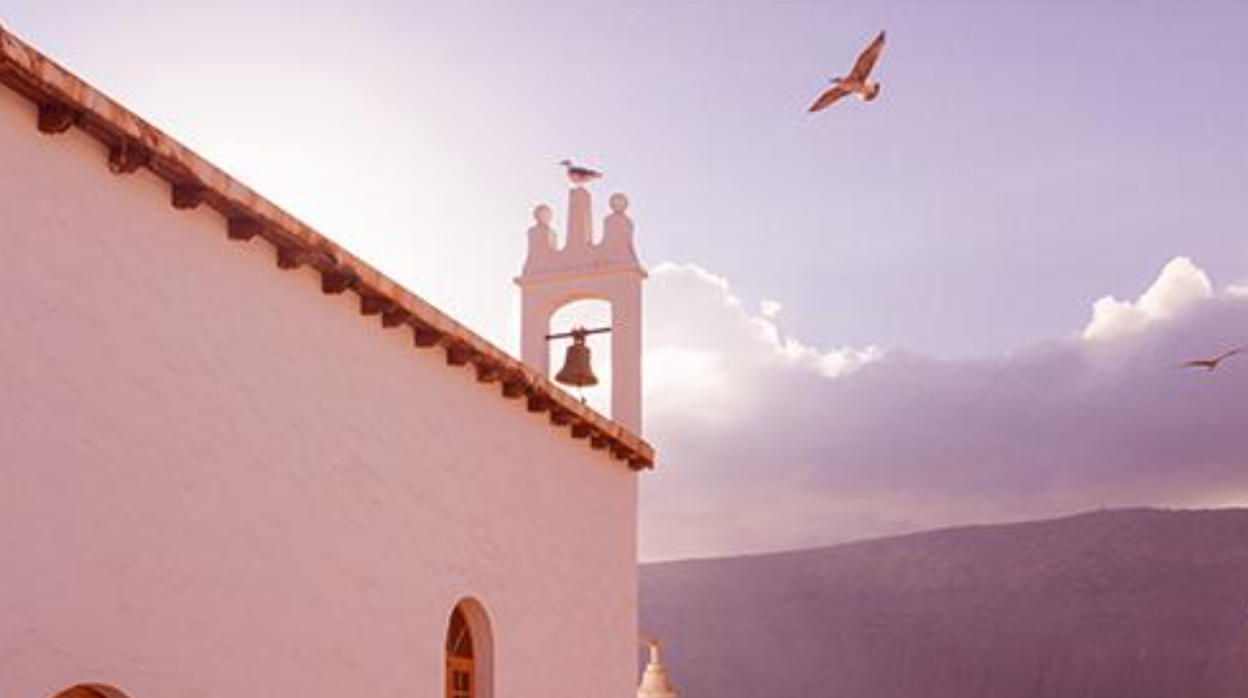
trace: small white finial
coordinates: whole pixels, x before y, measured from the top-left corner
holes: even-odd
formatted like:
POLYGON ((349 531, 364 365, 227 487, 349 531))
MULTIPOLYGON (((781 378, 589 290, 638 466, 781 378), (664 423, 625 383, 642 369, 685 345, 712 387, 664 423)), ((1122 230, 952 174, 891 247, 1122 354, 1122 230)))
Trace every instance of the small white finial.
POLYGON ((628 197, 621 193, 614 193, 608 201, 612 212, 604 219, 604 233, 602 241, 603 256, 616 263, 639 265, 633 246, 633 237, 634 225, 627 212, 630 203, 628 197))
POLYGON ((640 641, 648 646, 650 657, 637 692, 637 698, 679 698, 679 694, 671 684, 668 678, 666 667, 661 663, 659 653, 660 643, 655 639, 643 636, 640 641))
POLYGON ((524 268, 526 273, 534 269, 540 268, 556 251, 557 240, 555 231, 551 225, 553 218, 553 212, 551 208, 543 203, 533 209, 534 224, 528 229, 528 252, 524 268))
POLYGON ((626 195, 619 193, 614 193, 609 200, 609 205, 612 211, 613 212, 622 214, 626 212, 629 205, 629 200, 626 195))
POLYGON ((553 219, 553 211, 551 207, 545 204, 541 204, 536 206, 533 212, 533 216, 535 221, 539 227, 549 227, 553 219))

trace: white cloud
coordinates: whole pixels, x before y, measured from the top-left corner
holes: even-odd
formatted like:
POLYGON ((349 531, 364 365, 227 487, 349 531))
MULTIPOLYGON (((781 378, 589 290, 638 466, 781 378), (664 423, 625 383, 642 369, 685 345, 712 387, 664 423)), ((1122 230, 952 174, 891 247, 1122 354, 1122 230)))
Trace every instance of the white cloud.
POLYGON ((1187 257, 1176 257, 1166 265, 1152 285, 1135 301, 1122 301, 1110 296, 1103 297, 1094 303, 1092 319, 1083 331, 1083 338, 1090 340, 1103 340, 1139 331, 1156 322, 1171 318, 1194 304, 1213 296, 1213 287, 1208 276, 1187 257))
POLYGON ((775 301, 762 301, 759 315, 752 315, 733 293, 727 280, 697 265, 665 262, 651 270, 647 325, 647 374, 651 372, 651 361, 659 362, 660 382, 647 381, 647 394, 666 389, 669 367, 678 355, 686 364, 694 354, 703 366, 716 365, 724 368, 717 373, 722 381, 736 380, 734 373, 748 366, 807 367, 826 375, 834 375, 856 368, 880 353, 873 347, 862 350, 841 349, 819 350, 783 333, 776 320, 781 305, 775 301))
POLYGON ((697 402, 717 404, 720 408, 715 412, 707 411, 702 414, 711 419, 731 405, 731 376, 726 367, 724 354, 670 345, 664 345, 647 351, 645 355, 645 390, 647 403, 651 411, 661 413, 680 408, 680 402, 688 396, 697 396, 697 402))
POLYGON ((965 522, 1032 518, 1104 506, 1151 505, 1197 506, 1248 493, 1248 429, 1244 429, 1244 395, 1248 395, 1248 361, 1228 365, 1215 376, 1184 372, 1177 363, 1244 340, 1248 332, 1248 294, 1214 290, 1206 275, 1192 261, 1178 257, 1136 301, 1099 300, 1083 336, 1023 347, 1007 358, 946 361, 900 351, 813 347, 785 333, 774 315, 749 313, 725 279, 694 265, 663 264, 654 270, 648 294, 647 353, 647 435, 659 449, 660 467, 643 478, 643 555, 651 559, 801 547, 965 522))

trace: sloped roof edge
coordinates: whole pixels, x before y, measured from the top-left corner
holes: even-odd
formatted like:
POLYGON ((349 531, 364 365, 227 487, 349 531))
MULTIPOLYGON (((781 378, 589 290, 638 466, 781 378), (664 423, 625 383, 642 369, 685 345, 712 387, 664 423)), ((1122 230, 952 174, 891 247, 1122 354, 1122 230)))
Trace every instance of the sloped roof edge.
POLYGON ((499 385, 500 398, 512 400, 532 412, 549 414, 551 425, 637 470, 654 467, 654 449, 640 437, 577 400, 543 376, 395 282, 96 89, 0 26, 0 82, 38 106, 38 130, 51 135, 77 127, 109 148, 108 169, 119 176, 145 167, 171 184, 171 205, 182 210, 207 205, 224 216, 229 239, 245 241, 259 236, 273 246, 280 270, 310 266, 321 274, 323 293, 334 294, 349 292, 359 295, 361 314, 379 316, 383 328, 410 328, 416 348, 444 351, 448 368, 471 368, 477 381, 499 385))

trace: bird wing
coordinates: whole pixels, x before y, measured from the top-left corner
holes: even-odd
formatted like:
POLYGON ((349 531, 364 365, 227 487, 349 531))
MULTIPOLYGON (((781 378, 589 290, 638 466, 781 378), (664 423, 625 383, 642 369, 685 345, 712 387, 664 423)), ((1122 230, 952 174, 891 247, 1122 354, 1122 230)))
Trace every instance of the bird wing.
POLYGON ((825 109, 851 92, 838 85, 836 85, 822 93, 813 104, 809 107, 808 111, 813 113, 825 109))
POLYGON ((1238 347, 1225 352, 1217 357, 1215 360, 1220 361, 1245 352, 1245 350, 1248 350, 1248 347, 1238 347))
POLYGON ((880 56, 885 44, 885 32, 881 31, 868 47, 859 55, 848 79, 861 81, 866 79, 874 67, 880 56))

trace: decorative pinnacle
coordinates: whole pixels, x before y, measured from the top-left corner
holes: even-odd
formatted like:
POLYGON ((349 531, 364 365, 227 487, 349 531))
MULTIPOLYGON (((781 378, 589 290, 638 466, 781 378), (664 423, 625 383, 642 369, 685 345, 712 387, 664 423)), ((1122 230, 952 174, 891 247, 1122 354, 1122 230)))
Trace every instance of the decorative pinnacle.
POLYGON ((614 193, 609 199, 609 205, 613 213, 623 214, 626 213, 629 203, 627 196, 621 193, 614 193))
POLYGON ((533 216, 536 223, 542 227, 549 227, 553 219, 553 211, 551 207, 545 204, 541 204, 536 206, 533 212, 533 216))
POLYGON ((650 657, 637 692, 637 698, 678 698, 679 695, 669 681, 666 667, 662 664, 659 652, 661 644, 655 639, 644 636, 640 638, 641 643, 648 646, 650 657))

